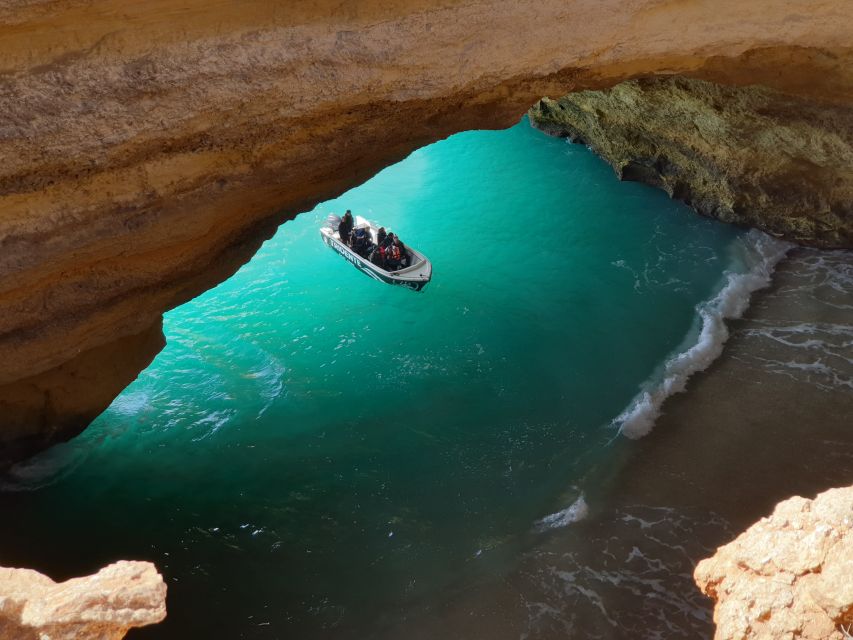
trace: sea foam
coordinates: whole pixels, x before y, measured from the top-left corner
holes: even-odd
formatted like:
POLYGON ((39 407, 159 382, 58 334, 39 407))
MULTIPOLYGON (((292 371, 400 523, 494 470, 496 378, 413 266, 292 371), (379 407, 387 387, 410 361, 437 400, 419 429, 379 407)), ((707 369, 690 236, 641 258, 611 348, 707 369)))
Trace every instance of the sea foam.
POLYGON ((729 335, 725 320, 739 318, 748 307, 750 297, 753 292, 769 285, 774 268, 785 256, 792 245, 773 238, 757 230, 751 230, 742 239, 746 256, 746 272, 727 271, 725 283, 713 299, 699 304, 696 309, 701 328, 693 344, 667 360, 660 373, 647 382, 644 388, 612 423, 625 436, 633 439, 642 437, 651 431, 665 399, 674 394, 684 391, 688 380, 694 373, 706 369, 721 353, 729 335))
POLYGON ((579 521, 585 518, 588 514, 588 506, 583 495, 580 495, 575 501, 563 510, 553 513, 537 521, 534 526, 536 531, 543 532, 552 529, 562 528, 579 521))

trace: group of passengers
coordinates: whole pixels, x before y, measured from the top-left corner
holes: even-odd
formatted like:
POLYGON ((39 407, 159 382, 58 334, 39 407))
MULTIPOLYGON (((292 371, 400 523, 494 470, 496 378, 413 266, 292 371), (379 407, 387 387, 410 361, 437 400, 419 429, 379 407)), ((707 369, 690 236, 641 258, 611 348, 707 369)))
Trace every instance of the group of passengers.
POLYGON ((408 266, 409 258, 405 245, 395 234, 386 232, 384 227, 379 228, 374 242, 369 228, 365 225, 360 225, 355 229, 351 211, 347 210, 340 222, 338 229, 341 241, 348 246, 361 257, 367 259, 376 266, 388 271, 396 271, 408 266))

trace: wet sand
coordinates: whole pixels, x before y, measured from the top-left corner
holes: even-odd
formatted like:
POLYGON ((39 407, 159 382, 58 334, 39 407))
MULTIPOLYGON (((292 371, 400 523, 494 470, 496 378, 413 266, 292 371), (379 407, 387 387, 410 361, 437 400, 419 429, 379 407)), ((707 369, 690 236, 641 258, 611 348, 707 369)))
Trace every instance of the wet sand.
MULTIPOLYGON (((793 495, 813 496, 831 487, 853 484, 853 253, 797 250, 777 268, 772 287, 756 294, 745 318, 730 323, 731 337, 721 358, 691 380, 687 392, 669 398, 652 434, 622 449, 623 465, 589 496, 599 512, 577 529, 583 549, 572 548, 573 533, 546 545, 559 560, 550 567, 550 598, 561 591, 569 597, 560 611, 599 609, 584 620, 593 637, 621 638, 628 628, 644 637, 676 638, 711 637, 711 602, 699 595, 691 578, 695 563, 773 510, 776 503, 793 495), (582 567, 577 577, 565 575, 565 562, 582 567)), ((553 634, 534 632, 528 637, 549 637, 553 634)), ((534 551, 531 557, 543 559, 542 551, 534 551)))
POLYGON ((701 507, 718 512, 740 530, 771 510, 778 501, 795 494, 811 496, 830 487, 853 483, 853 253, 798 250, 776 271, 772 288, 757 293, 744 319, 730 323, 732 335, 721 358, 691 381, 687 392, 669 399, 653 433, 637 442, 611 490, 620 503, 648 503, 663 499, 669 507, 701 507))
POLYGON ((457 638, 710 638, 713 633, 711 604, 692 583, 694 565, 792 495, 812 496, 830 487, 853 484, 853 252, 824 252, 797 248, 778 267, 771 287, 756 294, 744 318, 730 323, 731 337, 721 358, 691 380, 686 392, 669 398, 652 433, 636 442, 622 439, 614 443, 616 462, 588 480, 584 488, 591 512, 586 520, 536 536, 516 569, 500 581, 485 579, 479 589, 449 594, 442 605, 426 604, 390 633, 389 637, 429 638, 438 635, 457 638))

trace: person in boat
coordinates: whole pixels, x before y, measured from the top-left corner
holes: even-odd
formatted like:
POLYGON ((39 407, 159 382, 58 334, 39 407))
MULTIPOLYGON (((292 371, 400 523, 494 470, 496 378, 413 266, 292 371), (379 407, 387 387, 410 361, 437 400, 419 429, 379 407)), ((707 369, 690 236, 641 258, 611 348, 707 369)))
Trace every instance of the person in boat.
POLYGON ((396 237, 393 233, 389 233, 382 242, 382 268, 388 271, 393 271, 395 267, 395 263, 391 260, 391 249, 394 245, 394 238, 396 237))
POLYGON ((401 268, 409 267, 409 257, 406 246, 404 244, 399 238, 398 236, 395 236, 395 244, 399 245, 401 256, 400 260, 401 262, 401 268))
POLYGON ((348 245, 351 243, 351 236, 354 224, 353 217, 350 210, 347 210, 343 217, 341 219, 338 229, 341 242, 348 245))
POLYGON ((382 269, 385 269, 385 248, 378 244, 374 246, 369 258, 372 264, 377 266, 382 269))
POLYGON ((387 262, 388 254, 388 250, 393 241, 394 233, 387 233, 383 240, 378 244, 382 252, 383 261, 387 262))
POLYGON ((366 239, 364 251, 364 257, 369 259, 373 252, 378 246, 373 242, 369 229, 365 231, 366 239))
POLYGON ((387 238, 388 234, 384 227, 380 227, 377 231, 376 243, 373 247, 369 258, 372 263, 380 268, 384 269, 386 265, 385 255, 387 244, 387 238))
POLYGON ((351 246, 354 252, 366 259, 372 247, 372 243, 367 229, 359 227, 353 230, 351 246))
POLYGON ((386 269, 390 271, 394 271, 398 270, 404 266, 404 256, 405 256, 402 243, 399 240, 395 234, 389 234, 389 237, 394 236, 385 251, 386 265, 386 269))

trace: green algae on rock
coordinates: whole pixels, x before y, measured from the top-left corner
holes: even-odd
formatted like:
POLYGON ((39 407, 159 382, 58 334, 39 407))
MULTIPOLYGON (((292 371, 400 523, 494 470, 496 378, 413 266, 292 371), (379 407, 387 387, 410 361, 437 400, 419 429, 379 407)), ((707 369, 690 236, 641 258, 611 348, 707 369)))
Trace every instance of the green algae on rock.
POLYGON ((613 167, 621 179, 641 181, 659 188, 703 214, 728 222, 752 226, 788 240, 808 245, 837 248, 853 246, 853 108, 790 95, 760 86, 732 87, 676 76, 631 80, 606 90, 571 93, 558 100, 543 98, 528 112, 532 123, 545 132, 587 144, 613 167))

